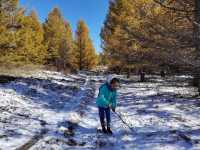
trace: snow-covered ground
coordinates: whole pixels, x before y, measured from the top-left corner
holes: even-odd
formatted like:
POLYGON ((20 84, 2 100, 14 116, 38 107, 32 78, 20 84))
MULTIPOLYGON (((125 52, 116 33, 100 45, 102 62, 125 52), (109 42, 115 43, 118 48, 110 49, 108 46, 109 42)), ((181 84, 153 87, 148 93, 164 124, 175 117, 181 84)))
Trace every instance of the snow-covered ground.
POLYGON ((112 128, 114 132, 113 136, 102 135, 96 131, 100 126, 98 118, 98 112, 94 102, 97 95, 99 86, 105 81, 105 76, 98 76, 82 72, 77 75, 64 75, 60 73, 47 71, 39 71, 31 77, 25 77, 9 83, 0 85, 0 149, 16 149, 23 150, 27 149, 36 150, 55 150, 70 149, 83 150, 83 149, 128 150, 200 150, 200 99, 195 98, 196 93, 196 89, 190 86, 186 81, 189 81, 191 77, 183 76, 167 77, 166 80, 156 76, 148 77, 150 82, 140 83, 132 79, 122 79, 121 88, 119 89, 118 106, 116 113, 112 113, 112 128))

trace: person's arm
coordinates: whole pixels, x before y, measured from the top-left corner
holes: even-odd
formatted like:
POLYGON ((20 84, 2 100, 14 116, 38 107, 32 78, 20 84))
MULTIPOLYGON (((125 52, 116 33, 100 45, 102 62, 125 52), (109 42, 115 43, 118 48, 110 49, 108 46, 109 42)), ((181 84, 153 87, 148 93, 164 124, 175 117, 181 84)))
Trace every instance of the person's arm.
POLYGON ((117 94, 116 91, 113 95, 112 100, 112 105, 111 106, 113 111, 115 111, 116 105, 117 107, 116 100, 117 94))

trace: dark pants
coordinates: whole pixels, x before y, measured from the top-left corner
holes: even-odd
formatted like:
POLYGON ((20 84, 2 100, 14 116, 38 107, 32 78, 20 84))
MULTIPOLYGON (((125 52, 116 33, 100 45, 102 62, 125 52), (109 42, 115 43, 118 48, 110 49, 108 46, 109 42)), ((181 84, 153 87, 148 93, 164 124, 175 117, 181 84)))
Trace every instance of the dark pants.
POLYGON ((110 127, 111 118, 110 115, 110 108, 109 107, 107 108, 99 107, 99 116, 102 128, 104 125, 105 127, 105 120, 104 119, 106 115, 107 127, 110 127))

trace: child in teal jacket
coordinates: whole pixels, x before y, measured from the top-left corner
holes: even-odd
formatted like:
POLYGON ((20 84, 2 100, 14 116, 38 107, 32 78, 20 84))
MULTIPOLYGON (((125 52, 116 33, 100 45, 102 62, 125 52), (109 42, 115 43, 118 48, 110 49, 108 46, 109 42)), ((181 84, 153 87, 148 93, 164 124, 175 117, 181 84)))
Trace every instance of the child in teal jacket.
POLYGON ((113 112, 115 112, 116 104, 117 87, 119 83, 119 79, 111 77, 109 77, 107 82, 100 86, 99 91, 99 93, 96 102, 97 105, 99 110, 99 115, 100 121, 102 128, 102 130, 104 133, 108 133, 112 134, 112 132, 110 126, 111 119, 110 114, 110 110, 111 108, 113 112), (106 115, 107 126, 107 130, 105 127, 105 123, 104 119, 106 115))

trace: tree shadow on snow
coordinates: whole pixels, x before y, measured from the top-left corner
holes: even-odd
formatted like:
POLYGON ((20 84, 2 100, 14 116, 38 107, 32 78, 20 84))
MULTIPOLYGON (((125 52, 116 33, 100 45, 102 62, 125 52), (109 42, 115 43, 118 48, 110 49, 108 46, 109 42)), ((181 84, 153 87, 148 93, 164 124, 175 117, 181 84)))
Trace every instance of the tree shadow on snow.
MULTIPOLYGON (((3 89, 9 89, 13 90, 23 98, 27 100, 30 100, 31 103, 35 103, 40 105, 41 106, 46 109, 51 109, 55 111, 60 111, 70 100, 76 93, 80 90, 74 82, 73 83, 67 80, 65 82, 62 78, 62 80, 50 80, 46 79, 30 78, 24 78, 22 77, 18 78, 13 78, 12 82, 9 82, 0 86, 3 89), (56 81, 58 81, 65 84, 61 84, 56 81)), ((81 85, 82 83, 82 79, 80 79, 80 83, 81 85)), ((78 78, 76 82, 77 83, 79 82, 78 78)))

